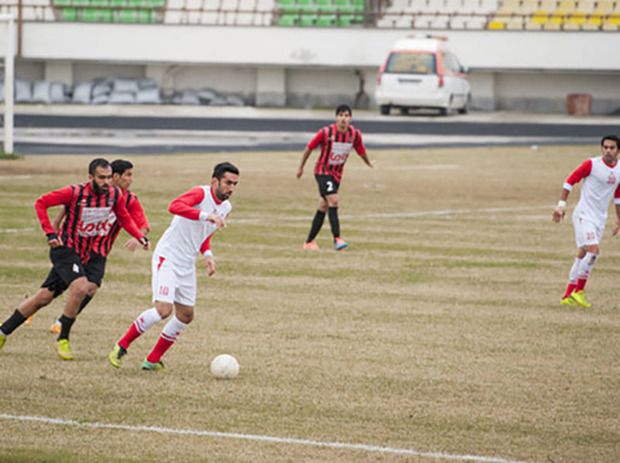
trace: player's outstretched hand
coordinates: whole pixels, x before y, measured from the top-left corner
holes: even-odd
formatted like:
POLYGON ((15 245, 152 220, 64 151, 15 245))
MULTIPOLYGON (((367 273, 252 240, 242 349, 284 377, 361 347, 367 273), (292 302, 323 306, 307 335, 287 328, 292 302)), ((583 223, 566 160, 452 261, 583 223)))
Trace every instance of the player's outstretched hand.
POLYGON ((150 242, 146 236, 143 236, 140 240, 139 242, 142 246, 143 250, 147 251, 151 249, 151 245, 150 242))
POLYGON ((62 239, 55 233, 51 233, 47 235, 48 239, 48 245, 52 248, 56 248, 64 245, 63 244, 62 239))
POLYGON ((566 212, 566 208, 564 207, 557 206, 554 211, 553 214, 552 218, 553 222, 558 223, 562 220, 564 219, 566 212))
POLYGON ((616 221, 615 225, 612 232, 612 237, 616 236, 620 230, 620 219, 619 217, 616 221))
POLYGON ((207 273, 210 278, 215 272, 215 262, 213 257, 211 256, 207 256, 205 260, 206 263, 207 273))
POLYGON ((124 247, 128 249, 130 252, 134 252, 140 244, 135 238, 131 238, 125 243, 124 247))
POLYGON ((303 173, 303 167, 299 167, 297 170, 296 175, 297 179, 300 179, 302 177, 303 173))
POLYGON ((218 229, 222 228, 226 226, 226 224, 224 220, 221 216, 213 214, 209 214, 207 217, 207 221, 208 221, 216 225, 218 229))

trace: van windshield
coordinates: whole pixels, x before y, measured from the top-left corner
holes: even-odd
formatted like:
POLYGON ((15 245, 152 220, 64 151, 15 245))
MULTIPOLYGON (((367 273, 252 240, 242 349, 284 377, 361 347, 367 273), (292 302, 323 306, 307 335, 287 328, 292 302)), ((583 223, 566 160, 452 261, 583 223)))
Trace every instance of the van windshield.
POLYGON ((407 52, 393 52, 389 57, 384 72, 388 73, 411 74, 436 74, 436 55, 431 53, 407 52))

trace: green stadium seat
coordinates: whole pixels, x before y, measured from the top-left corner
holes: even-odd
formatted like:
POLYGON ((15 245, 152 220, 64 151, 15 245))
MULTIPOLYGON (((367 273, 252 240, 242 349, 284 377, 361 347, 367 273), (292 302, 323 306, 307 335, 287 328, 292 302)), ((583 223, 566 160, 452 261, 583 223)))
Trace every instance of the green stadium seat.
POLYGON ((77 7, 85 7, 89 6, 89 0, 73 0, 71 4, 72 6, 77 7))
POLYGON ((109 4, 110 4, 111 7, 123 7, 127 6, 127 1, 125 0, 110 0, 109 4))
POLYGON ((108 9, 101 9, 100 12, 100 21, 105 23, 109 23, 113 21, 113 11, 108 9))
POLYGON ((318 15, 317 19, 316 20, 316 26, 325 27, 331 27, 336 25, 337 21, 337 16, 335 15, 318 15))
POLYGON ((288 13, 294 13, 298 11, 296 0, 279 0, 279 7, 285 14, 288 13))
POLYGON ((317 10, 317 6, 315 5, 314 0, 298 0, 297 6, 300 11, 304 12, 313 13, 317 10))
POLYGON ((73 22, 77 21, 77 10, 74 8, 66 8, 62 9, 61 17, 63 21, 73 22))
POLYGON ((281 16, 278 22, 278 25, 283 26, 296 26, 297 24, 298 16, 293 14, 283 14, 285 15, 281 16))
POLYGON ((53 0, 53 5, 56 6, 70 6, 72 3, 72 1, 70 0, 53 0))
POLYGON ((350 0, 335 0, 335 8, 341 13, 351 13, 355 12, 354 6, 353 5, 350 0))
POLYGON ((109 1, 107 0, 90 0, 90 6, 97 7, 104 7, 109 5, 109 1))
POLYGON ((123 9, 118 11, 118 22, 125 23, 137 23, 138 21, 138 14, 137 10, 123 9))
POLYGON ((354 20, 355 20, 355 15, 346 14, 344 15, 340 15, 337 20, 337 25, 341 27, 349 27, 354 20))
POLYGON ((88 8, 84 8, 86 9, 81 10, 81 20, 87 22, 99 22, 100 20, 100 16, 99 9, 88 8))
POLYGON ((317 9, 321 12, 332 13, 336 11, 336 7, 335 6, 332 2, 332 0, 317 0, 316 5, 317 9))
POLYGON ((143 0, 128 0, 127 2, 127 6, 131 8, 138 8, 142 7, 144 3, 143 0))
POLYGON ((313 26, 314 26, 317 19, 317 15, 315 14, 302 14, 302 15, 299 22, 300 26, 306 27, 313 26))
POLYGON ((147 0, 146 3, 147 6, 151 8, 161 8, 165 7, 166 1, 167 0, 147 0))

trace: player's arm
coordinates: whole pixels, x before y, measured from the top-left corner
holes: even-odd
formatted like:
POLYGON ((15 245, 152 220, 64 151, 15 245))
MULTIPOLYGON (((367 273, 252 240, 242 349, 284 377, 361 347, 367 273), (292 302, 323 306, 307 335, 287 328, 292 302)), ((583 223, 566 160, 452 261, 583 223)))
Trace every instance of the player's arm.
POLYGON ((299 166, 296 173, 296 176, 299 180, 302 176, 304 167, 309 157, 313 150, 309 146, 308 148, 307 146, 302 155, 302 158, 299 166))
POLYGON ((215 272, 215 263, 214 259, 213 254, 210 247, 210 242, 211 234, 202 244, 200 250, 205 258, 205 262, 208 276, 211 277, 215 272))
POLYGON ((58 236, 57 231, 52 225, 49 218, 47 210, 51 207, 70 204, 73 193, 73 189, 70 185, 61 189, 53 191, 43 195, 36 200, 34 206, 37 217, 47 237, 49 246, 53 248, 63 245, 61 238, 58 236))
POLYGON ((365 164, 371 168, 374 168, 374 162, 369 159, 364 145, 362 139, 361 132, 358 131, 358 135, 355 140, 353 146, 357 153, 361 157, 365 164))
POLYGON ((320 129, 311 141, 309 142, 302 155, 301 161, 296 173, 296 176, 299 180, 302 176, 304 167, 309 157, 313 150, 317 148, 320 144, 324 137, 324 133, 325 129, 320 129))
POLYGON ((612 236, 616 236, 620 230, 620 184, 616 189, 614 196, 614 202, 616 213, 616 222, 612 232, 612 236))
MULTIPOLYGON (((143 235, 147 235, 150 230, 150 226, 147 219, 143 209, 137 197, 134 198, 129 204, 127 208, 129 214, 139 228, 143 235)), ((125 248, 132 252, 136 249, 139 243, 136 239, 132 237, 125 244, 125 248)))
POLYGON ((114 212, 117 218, 119 225, 139 242, 142 246, 144 250, 150 249, 150 242, 144 233, 137 226, 128 212, 122 200, 117 200, 113 207, 114 212))
POLYGON ((66 214, 66 209, 62 208, 58 213, 55 218, 52 224, 52 226, 57 232, 61 229, 60 228, 62 221, 66 214))
POLYGON ((552 218, 554 222, 558 223, 565 217, 566 211, 566 202, 573 187, 573 186, 591 173, 592 165, 592 160, 587 160, 574 171, 567 179, 563 186, 559 201, 554 210, 552 218))
POLYGON ((195 187, 174 200, 170 204, 168 210, 171 213, 192 220, 198 221, 198 220, 211 222, 216 225, 218 229, 226 226, 224 219, 218 215, 213 214, 209 214, 195 207, 203 201, 205 193, 203 188, 199 187, 195 187))

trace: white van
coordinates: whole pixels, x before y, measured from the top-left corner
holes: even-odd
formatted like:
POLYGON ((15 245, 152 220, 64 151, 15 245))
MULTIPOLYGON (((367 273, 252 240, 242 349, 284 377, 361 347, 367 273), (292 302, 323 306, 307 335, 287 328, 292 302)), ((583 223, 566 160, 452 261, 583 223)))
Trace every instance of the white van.
POLYGON ((388 115, 392 107, 400 109, 404 115, 410 109, 427 108, 438 109, 441 115, 446 115, 455 110, 462 114, 468 113, 470 98, 470 87, 467 77, 467 69, 462 66, 454 54, 448 50, 445 37, 411 35, 399 41, 393 47, 379 72, 375 98, 382 114, 388 115))

